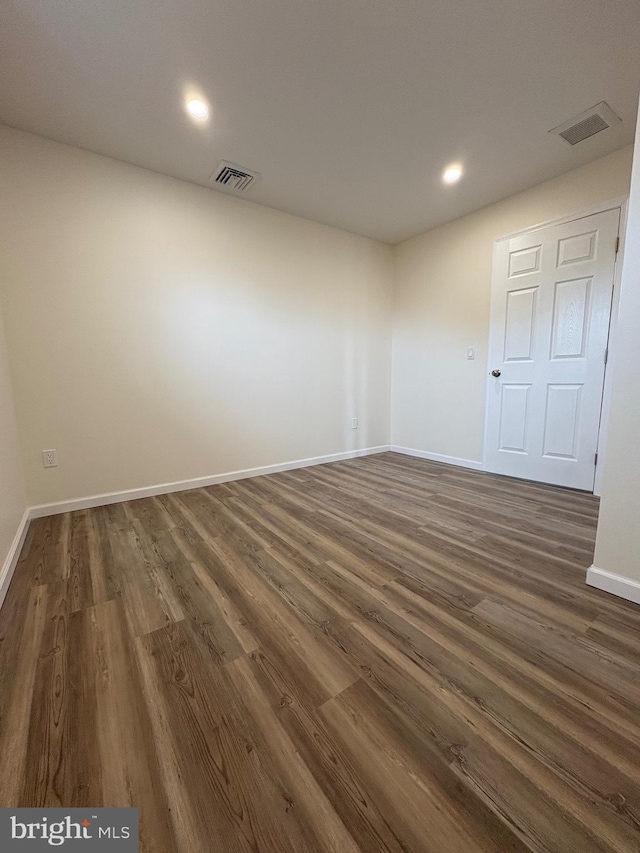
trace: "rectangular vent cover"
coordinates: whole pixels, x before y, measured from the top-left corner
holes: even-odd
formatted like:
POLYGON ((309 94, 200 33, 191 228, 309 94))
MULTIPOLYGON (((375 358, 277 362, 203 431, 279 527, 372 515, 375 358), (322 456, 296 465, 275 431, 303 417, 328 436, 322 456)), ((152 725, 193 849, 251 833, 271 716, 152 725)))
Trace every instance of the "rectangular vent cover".
POLYGON ((550 131, 562 137, 569 144, 574 145, 616 124, 620 123, 620 119, 604 101, 598 104, 550 131))
POLYGON ((245 193, 251 185, 257 181, 260 175, 256 172, 226 161, 221 161, 216 170, 213 174, 210 179, 218 188, 234 193, 245 193))

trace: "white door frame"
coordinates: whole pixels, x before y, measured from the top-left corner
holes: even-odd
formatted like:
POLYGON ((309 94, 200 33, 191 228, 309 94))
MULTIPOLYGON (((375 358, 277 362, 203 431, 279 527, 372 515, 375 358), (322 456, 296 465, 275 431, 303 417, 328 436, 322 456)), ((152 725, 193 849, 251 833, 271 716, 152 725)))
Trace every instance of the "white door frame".
MULTIPOLYGON (((598 445, 598 463, 596 467, 594 486, 594 494, 599 495, 601 491, 602 476, 606 459, 606 452, 611 392, 611 373, 609 369, 612 353, 615 343, 615 335, 618 307, 628 203, 628 194, 606 202, 596 204, 572 214, 557 219, 549 220, 494 238, 492 265, 491 300, 492 305, 499 279, 496 260, 498 244, 511 238, 528 234, 547 227, 560 225, 599 213, 617 209, 620 210, 619 236, 620 242, 615 261, 612 301, 609 327, 608 348, 608 358, 605 367, 598 445)), ((491 384, 487 375, 483 453, 483 467, 486 471, 486 461, 488 453, 488 425, 491 384)), ((493 328, 490 319, 490 325, 487 354, 487 366, 489 366, 493 343, 497 330, 493 328)))

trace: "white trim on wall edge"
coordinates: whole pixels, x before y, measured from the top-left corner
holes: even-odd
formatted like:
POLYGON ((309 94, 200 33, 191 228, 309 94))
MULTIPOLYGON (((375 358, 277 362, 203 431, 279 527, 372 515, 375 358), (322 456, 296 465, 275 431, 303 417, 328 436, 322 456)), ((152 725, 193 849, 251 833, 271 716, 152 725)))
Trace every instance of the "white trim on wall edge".
POLYGON ((7 592, 17 564, 27 533, 31 516, 31 509, 26 509, 22 517, 6 558, 0 572, 0 607, 1 607, 7 592))
POLYGON ((392 445, 390 449, 393 452, 416 457, 432 461, 444 463, 476 470, 483 470, 483 464, 482 462, 424 451, 415 449, 392 445))
POLYGON ((591 586, 612 594, 637 604, 640 604, 640 582, 631 579, 599 568, 593 565, 587 570, 586 583, 591 586))
POLYGON ((30 518, 36 518, 116 503, 198 488, 263 475, 381 453, 391 450, 389 445, 383 445, 287 462, 277 464, 207 476, 193 479, 161 484, 116 492, 107 493, 57 502, 43 504, 31 507, 30 518))
POLYGON ((606 212, 617 208, 621 208, 628 203, 629 197, 628 192, 627 194, 605 202, 596 203, 580 210, 566 215, 560 218, 550 219, 494 238, 494 241, 500 241, 526 235, 530 232, 541 230, 552 225, 561 225, 596 214, 606 212))

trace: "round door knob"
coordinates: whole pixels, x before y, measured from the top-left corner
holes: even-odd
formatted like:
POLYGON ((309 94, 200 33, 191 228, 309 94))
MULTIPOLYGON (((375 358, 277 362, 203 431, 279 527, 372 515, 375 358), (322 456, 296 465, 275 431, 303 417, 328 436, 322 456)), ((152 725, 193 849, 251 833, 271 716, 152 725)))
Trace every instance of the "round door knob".
POLYGON ((497 369, 495 369, 491 371, 491 375, 496 378, 500 377, 501 373, 501 370, 497 369))

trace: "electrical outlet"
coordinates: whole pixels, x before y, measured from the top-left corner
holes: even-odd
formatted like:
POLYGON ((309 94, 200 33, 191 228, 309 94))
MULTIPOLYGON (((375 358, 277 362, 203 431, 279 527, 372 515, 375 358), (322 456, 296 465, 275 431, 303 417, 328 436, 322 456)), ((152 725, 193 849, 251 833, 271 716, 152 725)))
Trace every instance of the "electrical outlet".
POLYGON ((356 418, 352 418, 352 429, 357 429, 358 427, 358 419, 356 418))
POLYGON ((54 448, 49 450, 42 450, 43 466, 46 468, 57 467, 58 463, 57 456, 57 452, 54 448))

